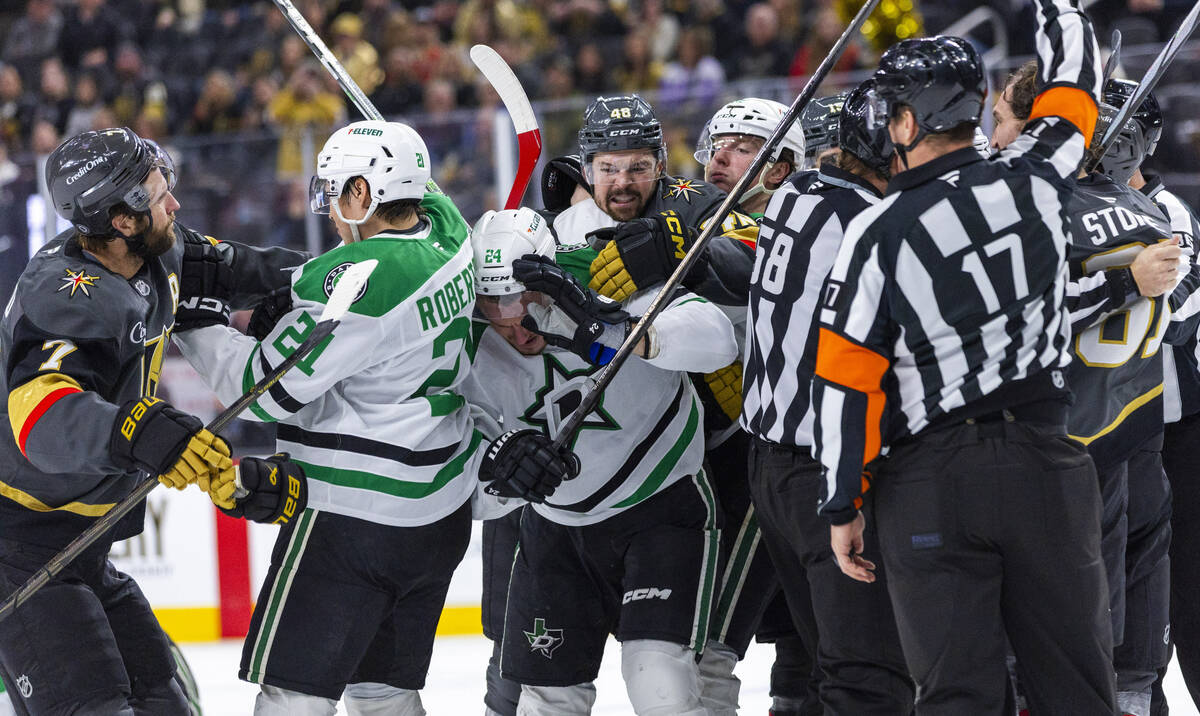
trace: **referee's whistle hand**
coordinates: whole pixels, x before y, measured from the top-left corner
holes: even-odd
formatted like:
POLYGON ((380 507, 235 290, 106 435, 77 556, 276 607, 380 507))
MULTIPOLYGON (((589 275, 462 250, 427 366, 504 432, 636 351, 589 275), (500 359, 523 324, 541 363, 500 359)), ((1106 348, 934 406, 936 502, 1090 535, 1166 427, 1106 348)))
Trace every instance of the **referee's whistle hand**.
POLYGON ((853 521, 840 525, 831 525, 831 546, 841 571, 853 579, 868 583, 874 582, 876 578, 873 572, 876 564, 862 557, 864 542, 865 519, 860 512, 853 521))

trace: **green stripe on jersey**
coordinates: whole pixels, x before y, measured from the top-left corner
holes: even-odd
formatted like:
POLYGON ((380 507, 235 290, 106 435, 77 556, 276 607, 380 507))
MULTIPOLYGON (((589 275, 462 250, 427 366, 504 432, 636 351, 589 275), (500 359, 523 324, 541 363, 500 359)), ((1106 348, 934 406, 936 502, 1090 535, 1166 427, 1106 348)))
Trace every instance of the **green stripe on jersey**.
POLYGON ((247 671, 247 680, 253 683, 262 683, 265 670, 265 664, 283 606, 286 601, 299 561, 304 550, 315 519, 316 511, 307 508, 302 514, 291 537, 282 563, 275 576, 259 628, 253 653, 247 671))
POLYGON ((715 496, 705 472, 702 468, 693 478, 695 484, 705 504, 707 511, 705 526, 706 539, 702 559, 702 569, 698 585, 700 592, 698 596, 692 631, 691 648, 699 654, 705 648, 711 617, 712 599, 714 595, 718 560, 720 531, 716 524, 717 509, 715 496))
MULTIPOLYGON (((243 394, 248 393, 254 386, 256 382, 253 372, 253 365, 261 348, 261 344, 256 344, 245 364, 243 375, 243 381, 242 390, 243 394)), ((249 408, 258 418, 264 422, 275 422, 277 419, 272 416, 255 401, 250 404, 249 408)))
POLYGON ((420 499, 432 495, 461 474, 467 462, 477 449, 484 437, 476 429, 467 448, 439 470, 432 482, 420 482, 406 481, 366 472, 340 468, 329 468, 293 458, 303 469, 308 478, 343 487, 369 490, 397 497, 412 499, 420 499))
POLYGON ((669 475, 672 470, 693 439, 699 420, 699 411, 697 402, 693 396, 689 417, 680 436, 664 457, 655 467, 644 481, 631 496, 612 506, 616 508, 625 508, 636 504, 655 493, 669 475))
POLYGON ((574 275, 586 286, 591 278, 590 268, 591 262, 597 257, 597 252, 586 244, 579 244, 557 251, 555 257, 555 261, 558 265, 574 275))

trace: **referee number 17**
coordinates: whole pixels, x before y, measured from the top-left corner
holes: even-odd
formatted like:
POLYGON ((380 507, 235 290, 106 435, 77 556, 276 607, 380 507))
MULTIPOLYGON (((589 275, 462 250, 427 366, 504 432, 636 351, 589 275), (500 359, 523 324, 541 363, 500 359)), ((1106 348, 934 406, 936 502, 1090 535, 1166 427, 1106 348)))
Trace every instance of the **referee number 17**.
MULTIPOLYGON (((1025 264, 1020 237, 1015 232, 1000 237, 984 245, 983 252, 990 258, 1007 251, 1009 255, 1015 300, 1023 299, 1028 293, 1028 285, 1025 270, 1025 264)), ((999 311, 1001 306, 998 296, 980 255, 977 251, 969 251, 964 256, 962 262, 962 270, 971 275, 983 299, 989 314, 999 311)))

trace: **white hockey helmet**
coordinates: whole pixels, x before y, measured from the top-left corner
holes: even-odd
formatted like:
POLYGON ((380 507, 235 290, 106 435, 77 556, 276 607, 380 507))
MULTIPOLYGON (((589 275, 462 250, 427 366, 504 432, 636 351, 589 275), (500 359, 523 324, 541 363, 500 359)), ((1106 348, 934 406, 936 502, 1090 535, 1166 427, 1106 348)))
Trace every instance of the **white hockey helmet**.
POLYGON ((517 297, 526 290, 523 284, 514 279, 512 265, 513 261, 528 253, 551 257, 555 255, 556 242, 544 217, 531 209, 525 207, 516 210, 488 211, 478 221, 472 230, 471 241, 474 253, 475 287, 477 295, 497 297, 510 296, 517 297))
POLYGON ((373 120, 354 122, 334 132, 325 143, 317 158, 317 173, 310 182, 310 206, 315 214, 329 214, 331 205, 343 221, 355 226, 367 221, 381 203, 404 199, 421 199, 431 175, 429 153, 423 140, 414 129, 402 123, 373 120), (348 180, 361 175, 368 183, 371 194, 371 205, 362 219, 351 221, 342 216, 337 200, 348 180))
MULTIPOLYGON (((713 138, 720 135, 746 135, 759 137, 765 140, 774 132, 788 107, 776 101, 751 97, 730 102, 717 111, 706 125, 699 138, 694 156, 697 162, 705 166, 713 156, 713 138)), ((767 159, 771 163, 777 162, 783 149, 792 149, 794 163, 798 167, 804 156, 804 130, 798 121, 793 123, 767 159)))

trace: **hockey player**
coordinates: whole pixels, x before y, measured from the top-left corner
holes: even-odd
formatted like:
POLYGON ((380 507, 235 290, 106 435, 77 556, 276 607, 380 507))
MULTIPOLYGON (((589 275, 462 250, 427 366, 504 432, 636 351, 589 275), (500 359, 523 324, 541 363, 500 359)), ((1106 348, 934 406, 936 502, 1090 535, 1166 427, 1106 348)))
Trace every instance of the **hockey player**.
MULTIPOLYGON (((825 712, 839 714, 907 714, 913 710, 913 685, 903 659, 882 569, 875 583, 864 585, 845 579, 830 548, 827 523, 811 509, 822 497, 824 485, 820 465, 812 456, 814 417, 808 400, 816 350, 816 321, 822 286, 840 246, 844 227, 860 212, 879 202, 895 164, 893 148, 884 127, 867 128, 867 97, 875 82, 869 79, 850 93, 840 106, 839 153, 817 170, 794 175, 772 199, 762 223, 751 288, 741 424, 752 437, 750 488, 763 537, 799 625, 814 618, 820 634, 812 633, 812 656, 821 668, 820 700, 825 712)), ((878 553, 878 539, 868 532, 866 551, 878 553)), ((873 522, 870 498, 861 507, 868 522, 873 522)))
MULTIPOLYGON (((1080 177, 1068 208, 1072 218, 1071 271, 1067 303, 1076 337, 1069 381, 1076 395, 1069 422, 1070 435, 1087 446, 1099 473, 1102 501, 1102 550, 1108 572, 1119 707, 1126 713, 1141 716, 1149 712, 1150 686, 1169 657, 1167 646, 1170 515, 1170 492, 1161 466, 1163 370, 1158 348, 1165 338, 1169 343, 1188 339, 1182 308, 1197 285, 1195 267, 1189 279, 1177 286, 1180 250, 1167 219, 1152 202, 1125 186, 1135 164, 1113 160, 1133 155, 1125 132, 1104 160, 1107 171, 1080 177), (1114 325, 1122 325, 1122 334, 1113 334, 1114 325)), ((1035 94, 1036 74, 1026 65, 1015 72, 995 110, 1007 126, 998 125, 992 144, 999 147, 1026 116, 1028 98, 1035 94)), ((1104 106, 1094 144, 1117 110, 1109 104, 1104 106)), ((1132 120, 1126 124, 1128 133, 1140 132, 1132 120)))
MULTIPOLYGON (((1200 704, 1200 617, 1195 604, 1196 582, 1190 566, 1196 549, 1200 547, 1200 534, 1189 518, 1200 501, 1193 479, 1193 445, 1200 429, 1200 374, 1197 370, 1197 339, 1193 333, 1185 342, 1162 351, 1164 362, 1163 399, 1166 425, 1163 438, 1162 461, 1171 486, 1170 603, 1170 636, 1177 653, 1181 672, 1195 703, 1200 704)), ((1180 238, 1181 249, 1195 261, 1195 241, 1198 231, 1197 221, 1192 210, 1164 186, 1160 176, 1145 174, 1141 163, 1153 153, 1163 130, 1163 117, 1155 95, 1149 94, 1137 109, 1110 150, 1101 161, 1100 169, 1117 181, 1124 181, 1156 203, 1169 220, 1172 232, 1180 238)), ((1119 109, 1127 102, 1138 85, 1127 80, 1111 79, 1105 83, 1103 100, 1119 109)), ((1165 713, 1165 700, 1160 689, 1165 668, 1160 668, 1153 695, 1152 713, 1165 713)), ((1139 497, 1131 493, 1131 504, 1139 497)))
POLYGON ((438 621, 452 573, 468 547, 471 499, 485 444, 458 389, 469 369, 474 285, 468 226, 448 197, 423 192, 430 175, 430 156, 419 134, 402 123, 363 120, 335 131, 322 148, 311 190, 313 211, 329 215, 343 244, 304 264, 291 280, 291 308, 257 340, 226 327, 197 329, 182 337, 186 356, 225 402, 237 397, 244 385, 283 360, 310 331, 340 274, 356 262, 374 258, 381 263, 330 339, 282 379, 250 409, 256 419, 278 423, 278 443, 307 474, 308 508, 280 531, 244 646, 239 677, 262 686, 254 711, 259 714, 332 714, 342 694, 350 714, 424 714, 418 691, 423 686, 438 621))
POLYGON ((835 158, 839 147, 838 142, 840 130, 840 115, 849 91, 833 95, 814 99, 805 108, 799 120, 804 134, 805 159, 803 169, 819 169, 826 160, 835 158))
MULTIPOLYGON (((518 714, 566 716, 589 713, 595 697, 593 684, 609 632, 622 643, 622 671, 634 712, 650 716, 701 716, 696 655, 703 647, 717 569, 717 517, 714 497, 703 471, 703 409, 685 371, 706 371, 729 363, 737 352, 731 324, 719 309, 695 295, 680 290, 618 374, 571 444, 580 464, 579 475, 550 494, 533 478, 520 524, 520 545, 512 566, 502 649, 501 673, 522 684, 518 714)), ((564 418, 577 406, 593 375, 623 339, 633 318, 614 303, 598 297, 553 261, 554 243, 541 216, 526 209, 485 214, 473 231, 479 311, 490 324, 481 337, 466 392, 467 398, 503 424, 511 436, 554 435, 564 418)), ((625 306, 633 313, 648 306, 649 296, 625 306)))
MULTIPOLYGON (((124 128, 82 133, 63 142, 47 159, 47 185, 56 210, 74 225, 34 254, 5 309, 0 344, 5 366, 0 384, 7 399, 0 443, 0 598, 9 596, 57 553, 151 474, 175 488, 197 483, 219 507, 233 508, 234 474, 227 443, 203 428, 201 421, 154 397, 173 330, 223 320, 229 307, 200 307, 180 287, 202 286, 216 250, 209 240, 175 222, 174 165, 156 144, 124 128)), ((142 502, 0 625, 0 669, 21 713, 187 713, 186 697, 173 678, 176 668, 167 640, 137 584, 106 559, 112 542, 141 533, 145 508, 142 502)), ((288 263, 291 252, 263 252, 224 245, 230 275, 246 283, 260 282, 259 295, 288 263)), ((272 468, 276 462, 244 458, 242 472, 272 468)), ((257 300, 253 292, 234 302, 257 300)))
MULTIPOLYGON (((760 546, 758 522, 751 504, 747 480, 748 436, 735 425, 740 412, 740 385, 732 385, 728 400, 706 403, 707 410, 728 409, 729 424, 711 435, 706 446, 706 470, 714 483, 725 526, 721 545, 722 569, 710 639, 701 660, 702 699, 714 716, 722 716, 736 712, 740 683, 733 671, 767 614, 772 615, 761 632, 776 643, 777 661, 772 671, 771 693, 775 705, 771 713, 788 714, 787 705, 817 701, 812 677, 813 662, 794 628, 767 553, 760 546)), ((774 132, 787 107, 777 102, 756 98, 743 98, 721 107, 702 129, 694 158, 704 166, 705 181, 728 193, 741 178, 768 137, 774 132)), ((797 167, 805 150, 801 126, 793 124, 738 204, 738 212, 759 221, 770 196, 797 167)), ((810 617, 804 627, 815 633, 810 617)), ((744 338, 739 329, 738 344, 744 345, 744 338)), ((744 326, 744 318, 739 317, 738 327, 744 326)))
POLYGON ((883 54, 869 101, 869 127, 886 125, 902 169, 890 179, 885 199, 851 221, 822 294, 813 394, 815 453, 826 470, 828 494, 819 509, 831 521, 831 545, 844 573, 870 583, 874 566, 864 551, 863 492, 871 485, 880 546, 906 663, 919 688, 921 714, 1002 713, 1007 699, 1006 654, 1010 643, 1033 714, 1113 714, 1115 700, 1105 576, 1100 559, 1099 497, 1095 469, 1083 447, 1065 439, 1069 394, 1063 370, 1070 361, 1065 223, 1075 174, 1096 121, 1100 76, 1096 44, 1088 20, 1070 0, 1038 0, 1039 73, 1045 82, 1024 133, 1003 152, 987 161, 972 146, 986 91, 982 62, 968 41, 946 36, 899 42, 883 54))

